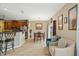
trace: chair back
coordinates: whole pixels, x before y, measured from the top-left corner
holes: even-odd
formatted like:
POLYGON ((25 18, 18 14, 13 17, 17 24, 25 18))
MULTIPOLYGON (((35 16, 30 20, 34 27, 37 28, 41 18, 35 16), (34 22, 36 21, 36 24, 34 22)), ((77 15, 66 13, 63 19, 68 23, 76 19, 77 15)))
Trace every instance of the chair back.
POLYGON ((8 39, 14 39, 16 33, 14 32, 5 32, 5 38, 8 39))
POLYGON ((0 32, 0 50, 1 52, 3 42, 2 37, 3 39, 3 34, 4 33, 0 32))
POLYGON ((0 39, 1 41, 3 37, 3 33, 1 32, 0 32, 0 39))

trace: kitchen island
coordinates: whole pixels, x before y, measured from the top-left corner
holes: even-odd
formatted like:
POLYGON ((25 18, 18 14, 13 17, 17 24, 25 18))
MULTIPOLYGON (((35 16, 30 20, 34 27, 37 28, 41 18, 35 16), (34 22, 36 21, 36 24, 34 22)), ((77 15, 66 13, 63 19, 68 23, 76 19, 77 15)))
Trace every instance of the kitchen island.
POLYGON ((16 31, 16 35, 14 41, 14 48, 16 48, 20 47, 24 44, 25 40, 25 32, 21 31, 17 32, 16 31))

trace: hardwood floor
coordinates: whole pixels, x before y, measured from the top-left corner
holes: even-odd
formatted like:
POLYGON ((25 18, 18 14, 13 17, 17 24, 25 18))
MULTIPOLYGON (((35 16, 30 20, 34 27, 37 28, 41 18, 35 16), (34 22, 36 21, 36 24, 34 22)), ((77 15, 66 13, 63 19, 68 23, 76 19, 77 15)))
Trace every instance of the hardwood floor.
POLYGON ((16 48, 15 51, 11 50, 8 51, 6 56, 49 56, 48 48, 44 47, 44 42, 42 41, 37 41, 34 43, 32 39, 28 39, 28 41, 27 39, 23 46, 19 47, 21 48, 16 48))

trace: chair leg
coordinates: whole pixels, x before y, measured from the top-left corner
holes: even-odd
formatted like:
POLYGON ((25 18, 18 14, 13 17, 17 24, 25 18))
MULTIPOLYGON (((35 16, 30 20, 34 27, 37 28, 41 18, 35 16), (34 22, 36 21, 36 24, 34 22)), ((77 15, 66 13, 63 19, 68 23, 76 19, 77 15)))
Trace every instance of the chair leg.
POLYGON ((2 49, 1 52, 3 53, 2 49))
POLYGON ((2 52, 3 53, 2 49, 1 51, 0 49, 0 57, 2 52))
POLYGON ((0 56, 2 52, 3 54, 2 48, 3 48, 1 44, 0 47, 0 56))
POLYGON ((8 43, 6 41, 5 45, 6 43, 5 50, 5 54, 3 55, 6 55, 7 51, 7 45, 8 43))
POLYGON ((1 46, 0 48, 0 53, 1 51, 1 46))
POLYGON ((35 36, 34 38, 34 44, 35 42, 35 36))
POLYGON ((12 41, 12 48, 14 51, 14 41, 12 41))
POLYGON ((0 52, 0 57, 1 55, 1 50, 0 52))

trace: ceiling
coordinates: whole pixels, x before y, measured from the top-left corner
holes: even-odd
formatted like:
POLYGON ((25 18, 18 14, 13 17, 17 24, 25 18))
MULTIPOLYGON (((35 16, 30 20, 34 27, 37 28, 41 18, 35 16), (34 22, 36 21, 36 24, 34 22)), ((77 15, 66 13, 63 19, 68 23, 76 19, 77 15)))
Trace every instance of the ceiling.
POLYGON ((10 19, 15 20, 17 19, 18 20, 26 19, 33 20, 48 20, 48 18, 52 17, 54 14, 64 6, 64 3, 0 3, 0 16, 1 14, 0 18, 1 17, 5 19, 9 19, 12 20, 10 19))

